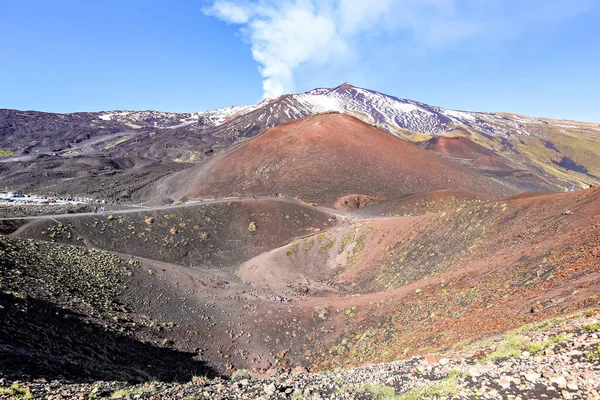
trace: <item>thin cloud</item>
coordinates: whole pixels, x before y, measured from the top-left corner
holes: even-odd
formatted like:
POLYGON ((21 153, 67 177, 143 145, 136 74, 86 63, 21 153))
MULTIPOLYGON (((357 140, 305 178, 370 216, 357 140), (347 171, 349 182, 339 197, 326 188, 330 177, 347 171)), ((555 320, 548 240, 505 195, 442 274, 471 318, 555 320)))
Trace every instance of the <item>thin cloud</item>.
POLYGON ((529 0, 525 2, 512 0, 289 0, 260 0, 248 1, 216 0, 202 12, 229 23, 239 25, 243 38, 250 44, 253 57, 257 62, 263 81, 264 97, 268 98, 295 91, 294 72, 304 64, 309 63, 324 66, 331 62, 363 52, 360 39, 362 35, 383 35, 389 41, 401 44, 411 43, 416 46, 438 50, 443 50, 473 40, 489 40, 500 41, 513 39, 539 28, 575 17, 598 5, 600 0, 529 0))

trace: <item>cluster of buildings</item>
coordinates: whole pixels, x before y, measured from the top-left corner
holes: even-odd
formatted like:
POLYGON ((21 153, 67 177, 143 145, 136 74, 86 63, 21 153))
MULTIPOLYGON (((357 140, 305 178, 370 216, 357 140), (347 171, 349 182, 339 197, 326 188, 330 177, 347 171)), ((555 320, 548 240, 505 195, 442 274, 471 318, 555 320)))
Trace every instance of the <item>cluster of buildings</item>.
POLYGON ((14 191, 7 191, 3 192, 0 192, 0 203, 17 204, 81 204, 95 201, 93 199, 80 197, 59 197, 55 194, 50 193, 46 196, 32 194, 24 195, 14 191))

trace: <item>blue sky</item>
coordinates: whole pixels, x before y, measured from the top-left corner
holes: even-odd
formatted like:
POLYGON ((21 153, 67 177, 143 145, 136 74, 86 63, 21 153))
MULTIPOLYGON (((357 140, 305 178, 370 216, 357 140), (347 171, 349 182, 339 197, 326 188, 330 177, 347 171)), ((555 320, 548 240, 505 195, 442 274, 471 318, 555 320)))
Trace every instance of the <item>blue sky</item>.
POLYGON ((126 109, 153 109, 167 111, 196 111, 256 102, 267 96, 310 90, 315 87, 334 87, 344 82, 443 107, 476 111, 505 111, 543 117, 565 118, 600 122, 600 0, 328 0, 247 0, 239 1, 159 0, 95 1, 65 0, 6 0, 0 13, 0 107, 62 112, 126 109))

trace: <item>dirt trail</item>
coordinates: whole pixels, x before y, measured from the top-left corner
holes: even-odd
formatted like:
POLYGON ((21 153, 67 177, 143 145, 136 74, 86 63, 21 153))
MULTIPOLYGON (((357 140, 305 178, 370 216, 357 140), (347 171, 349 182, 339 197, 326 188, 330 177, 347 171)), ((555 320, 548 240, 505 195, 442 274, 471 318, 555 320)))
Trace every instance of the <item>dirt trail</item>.
POLYGON ((103 213, 79 213, 61 214, 21 217, 0 218, 0 220, 36 220, 50 218, 66 218, 96 215, 116 215, 149 211, 176 209, 191 207, 202 205, 259 200, 275 201, 299 205, 308 208, 322 210, 340 217, 347 218, 363 219, 361 216, 355 215, 350 212, 346 212, 326 207, 313 207, 296 199, 283 197, 259 196, 253 197, 230 197, 215 199, 188 202, 184 204, 145 207, 143 206, 136 206, 128 209, 116 210, 108 210, 103 213))

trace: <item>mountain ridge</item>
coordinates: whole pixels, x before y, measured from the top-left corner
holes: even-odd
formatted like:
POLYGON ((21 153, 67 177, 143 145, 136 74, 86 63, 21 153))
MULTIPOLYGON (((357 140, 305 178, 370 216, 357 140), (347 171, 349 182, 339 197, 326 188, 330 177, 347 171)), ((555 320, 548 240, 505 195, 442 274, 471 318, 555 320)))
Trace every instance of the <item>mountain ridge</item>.
POLYGON ((200 112, 178 113, 151 111, 110 111, 66 114, 0 109, 0 171, 6 184, 22 191, 51 190, 72 193, 80 186, 97 196, 126 200, 134 198, 138 189, 126 183, 127 177, 141 168, 154 180, 192 164, 202 164, 231 147, 283 123, 319 113, 336 112, 350 115, 394 135, 418 144, 435 137, 464 137, 510 161, 517 170, 528 171, 541 176, 557 191, 572 186, 587 187, 589 183, 600 184, 600 166, 596 161, 600 153, 600 124, 535 118, 506 113, 486 113, 451 110, 384 94, 346 84, 333 88, 319 88, 299 94, 287 94, 274 99, 267 99, 253 105, 237 106, 200 112), (46 172, 43 180, 34 175, 23 175, 33 162, 46 172), (64 179, 74 180, 82 178, 94 180, 93 186, 79 180, 79 186, 64 179), (69 166, 73 163, 84 165, 76 175, 69 166), (109 174, 123 175, 117 186, 109 174))
POLYGON ((199 115, 219 112, 223 114, 228 114, 229 109, 235 112, 255 108, 273 102, 283 97, 297 96, 302 95, 321 95, 335 91, 339 89, 358 89, 372 93, 382 95, 400 101, 408 102, 447 111, 472 114, 495 115, 512 115, 518 117, 527 117, 542 121, 554 121, 573 122, 597 124, 600 129, 600 122, 592 121, 586 121, 568 118, 562 118, 538 116, 528 116, 519 112, 501 111, 477 111, 432 105, 427 103, 415 100, 387 94, 371 89, 359 87, 346 82, 338 86, 332 88, 320 87, 303 92, 286 94, 273 98, 268 98, 252 104, 235 104, 230 106, 191 111, 170 111, 154 109, 114 109, 106 110, 58 112, 32 109, 20 109, 8 107, 0 107, 0 111, 2 110, 29 113, 39 113, 57 115, 92 114, 103 114, 100 116, 106 116, 110 114, 137 114, 152 113, 170 115, 199 115))

